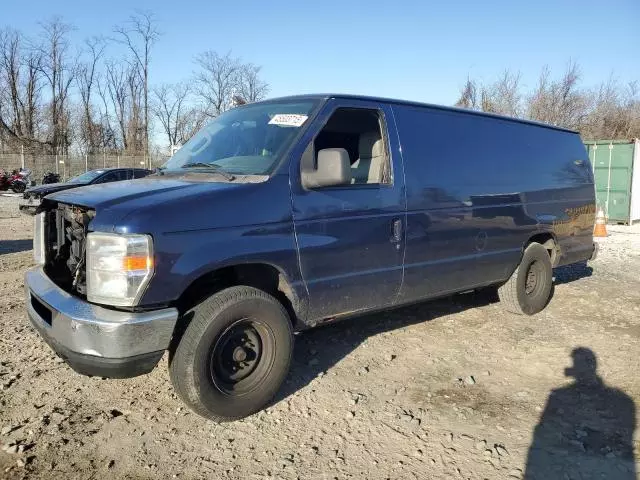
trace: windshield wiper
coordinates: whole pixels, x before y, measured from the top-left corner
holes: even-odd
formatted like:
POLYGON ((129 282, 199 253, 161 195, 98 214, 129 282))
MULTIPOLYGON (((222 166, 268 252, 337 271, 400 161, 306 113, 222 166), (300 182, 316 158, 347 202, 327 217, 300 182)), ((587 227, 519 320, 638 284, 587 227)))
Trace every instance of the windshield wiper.
POLYGON ((226 180, 231 181, 235 179, 234 175, 222 169, 220 166, 203 162, 193 162, 191 163, 187 163, 181 166, 181 168, 205 168, 210 169, 223 176, 226 180))

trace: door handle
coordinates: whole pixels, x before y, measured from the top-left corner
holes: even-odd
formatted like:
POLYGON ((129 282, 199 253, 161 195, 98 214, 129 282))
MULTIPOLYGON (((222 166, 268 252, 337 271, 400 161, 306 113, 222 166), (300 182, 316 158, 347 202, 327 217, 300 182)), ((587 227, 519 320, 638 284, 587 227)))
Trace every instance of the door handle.
POLYGON ((391 242, 396 243, 397 243, 401 242, 402 238, 402 220, 400 219, 395 219, 392 224, 392 233, 391 242))

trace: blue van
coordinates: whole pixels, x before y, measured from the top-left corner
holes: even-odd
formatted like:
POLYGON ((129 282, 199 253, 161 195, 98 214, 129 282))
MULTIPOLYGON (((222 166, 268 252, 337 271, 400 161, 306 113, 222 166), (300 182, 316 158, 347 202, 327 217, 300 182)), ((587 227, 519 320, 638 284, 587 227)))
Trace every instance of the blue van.
POLYGON ((34 253, 37 266, 26 273, 27 316, 46 342, 79 373, 109 377, 129 377, 150 372, 168 349, 171 381, 182 400, 198 414, 217 421, 241 418, 266 406, 288 374, 295 332, 341 318, 485 287, 495 287, 507 311, 530 316, 541 311, 551 299, 553 267, 588 260, 596 254, 592 237, 595 212, 594 182, 588 156, 578 134, 561 128, 482 113, 396 100, 340 95, 304 95, 239 106, 217 117, 173 156, 159 172, 144 179, 76 188, 46 197, 35 216, 34 253))

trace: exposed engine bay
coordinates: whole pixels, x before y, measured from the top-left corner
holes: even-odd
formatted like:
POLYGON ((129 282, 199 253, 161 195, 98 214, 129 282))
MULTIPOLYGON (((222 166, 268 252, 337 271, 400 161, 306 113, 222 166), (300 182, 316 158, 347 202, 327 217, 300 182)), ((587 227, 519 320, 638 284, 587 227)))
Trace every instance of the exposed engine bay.
POLYGON ((95 215, 95 211, 81 207, 62 204, 58 204, 55 208, 45 211, 44 227, 45 260, 45 272, 56 284, 68 292, 86 296, 85 251, 89 223, 95 215))

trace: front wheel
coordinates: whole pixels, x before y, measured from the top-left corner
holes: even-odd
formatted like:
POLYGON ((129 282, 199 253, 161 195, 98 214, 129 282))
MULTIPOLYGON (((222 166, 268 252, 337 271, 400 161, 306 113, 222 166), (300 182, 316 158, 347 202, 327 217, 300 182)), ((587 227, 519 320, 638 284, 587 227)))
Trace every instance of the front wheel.
POLYGON ((19 182, 16 183, 14 182, 11 187, 14 192, 17 193, 22 193, 24 192, 26 188, 26 184, 19 182))
POLYGON ((292 329, 288 314, 280 302, 265 292, 248 286, 237 286, 220 291, 187 312, 185 316, 190 322, 170 358, 170 377, 177 394, 193 411, 206 418, 216 421, 229 421, 247 416, 263 408, 275 395, 288 373, 293 347, 292 329))
POLYGON ((538 313, 545 308, 551 297, 553 278, 552 267, 550 257, 546 249, 540 243, 530 243, 525 250, 521 262, 507 282, 497 290, 502 304, 512 313, 531 315, 538 313))

